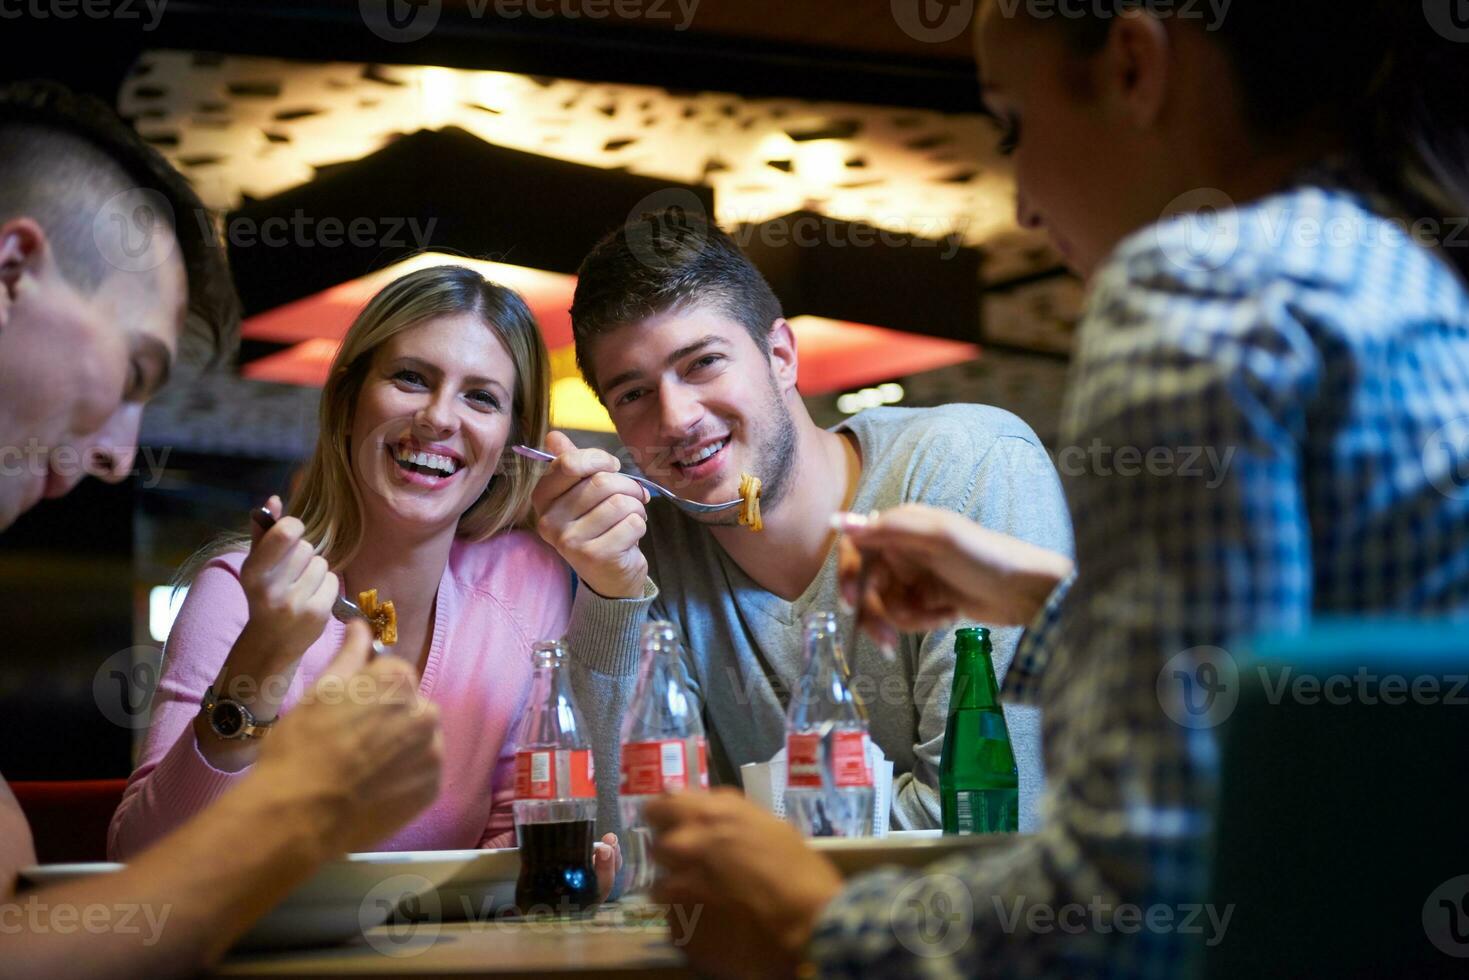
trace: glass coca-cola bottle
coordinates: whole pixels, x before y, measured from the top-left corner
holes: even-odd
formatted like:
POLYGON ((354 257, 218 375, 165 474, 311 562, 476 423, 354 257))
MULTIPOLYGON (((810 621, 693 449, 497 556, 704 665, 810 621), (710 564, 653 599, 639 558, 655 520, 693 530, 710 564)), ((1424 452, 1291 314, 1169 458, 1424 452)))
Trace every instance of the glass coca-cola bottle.
POLYGON ((534 672, 529 702, 517 738, 514 815, 522 866, 516 888, 516 903, 522 915, 569 915, 585 911, 597 905, 598 887, 593 859, 597 799, 592 752, 584 719, 577 707, 564 668, 566 645, 558 640, 537 642, 532 653, 534 672))
POLYGON ((620 807, 623 831, 625 872, 624 900, 643 897, 652 884, 655 868, 649 856, 650 833, 643 812, 648 801, 663 793, 708 787, 707 750, 703 727, 680 671, 680 643, 674 626, 666 621, 651 621, 643 627, 641 669, 635 693, 624 715, 621 738, 620 807))
POLYGON ((803 618, 804 671, 791 698, 787 714, 787 776, 784 803, 787 818, 806 836, 858 837, 871 835, 874 799, 873 776, 868 758, 869 729, 865 708, 851 688, 847 664, 838 637, 836 616, 831 612, 814 612, 803 618))

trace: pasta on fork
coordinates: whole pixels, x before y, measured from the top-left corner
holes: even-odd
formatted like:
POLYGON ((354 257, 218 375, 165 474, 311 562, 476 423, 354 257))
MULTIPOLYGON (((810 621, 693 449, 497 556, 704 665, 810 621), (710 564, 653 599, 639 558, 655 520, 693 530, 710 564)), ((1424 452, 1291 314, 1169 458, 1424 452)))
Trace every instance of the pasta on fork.
POLYGON ((359 593, 358 604, 367 618, 372 627, 375 639, 385 645, 394 645, 397 641, 397 628, 396 611, 392 599, 379 603, 376 587, 359 593))
POLYGON ((760 499, 762 483, 759 477, 746 473, 741 473, 739 493, 743 503, 739 515, 738 521, 741 526, 748 526, 752 532, 760 532, 763 528, 760 507, 760 499))

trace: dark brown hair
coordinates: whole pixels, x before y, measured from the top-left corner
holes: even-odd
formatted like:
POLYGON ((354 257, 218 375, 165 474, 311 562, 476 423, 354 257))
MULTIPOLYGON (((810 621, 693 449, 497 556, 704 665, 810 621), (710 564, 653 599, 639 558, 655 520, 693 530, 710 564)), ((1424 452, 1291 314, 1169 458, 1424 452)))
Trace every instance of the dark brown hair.
POLYGON ((77 288, 89 293, 111 270, 93 238, 92 219, 113 195, 135 188, 160 194, 172 211, 171 231, 177 239, 188 280, 189 315, 181 345, 185 358, 211 366, 232 358, 238 345, 240 304, 228 271, 225 253, 206 209, 182 175, 102 102, 51 82, 29 81, 0 87, 0 221, 23 215, 35 218, 44 228, 62 273, 77 288))
POLYGON ((742 324, 762 352, 769 352, 769 334, 783 310, 771 287, 730 236, 701 216, 675 207, 642 215, 604 237, 581 263, 571 313, 577 364, 589 386, 602 395, 590 363, 590 347, 596 338, 617 328, 693 304, 709 304, 742 324))
MULTIPOLYGON (((1248 120, 1263 141, 1281 140, 1306 130, 1331 136, 1345 148, 1352 177, 1360 178, 1361 190, 1383 197, 1399 217, 1450 220, 1469 214, 1469 115, 1462 106, 1469 88, 1469 44, 1452 40, 1448 9, 1453 0, 1443 0, 1444 22, 1436 25, 1424 5, 1414 0, 1235 0, 1218 24, 1209 24, 1208 34, 1224 46, 1235 68, 1248 120)), ((1118 12, 1155 7, 1151 0, 1059 0, 1057 15, 1048 20, 1070 32, 1072 47, 1080 54, 1093 54, 1105 44, 1118 12)), ((1469 280, 1469 246, 1443 251, 1469 280)), ((1204 30, 1200 21, 1180 20, 1181 26, 1204 30)), ((1177 7, 1157 5, 1160 17, 1177 7)))

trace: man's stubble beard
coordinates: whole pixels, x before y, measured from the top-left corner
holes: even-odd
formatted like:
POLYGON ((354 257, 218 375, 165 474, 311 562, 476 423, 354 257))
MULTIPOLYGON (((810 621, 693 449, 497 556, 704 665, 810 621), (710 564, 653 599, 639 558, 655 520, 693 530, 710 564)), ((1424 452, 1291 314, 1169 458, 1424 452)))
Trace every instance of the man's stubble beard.
MULTIPOLYGON (((790 477, 794 467, 797 438, 796 426, 790 409, 778 389, 772 372, 768 378, 774 409, 771 431, 767 434, 761 431, 759 444, 751 445, 757 456, 745 471, 761 479, 760 507, 763 515, 772 512, 790 490, 790 477)), ((738 526, 739 507, 730 511, 707 515, 699 521, 710 526, 738 526)))

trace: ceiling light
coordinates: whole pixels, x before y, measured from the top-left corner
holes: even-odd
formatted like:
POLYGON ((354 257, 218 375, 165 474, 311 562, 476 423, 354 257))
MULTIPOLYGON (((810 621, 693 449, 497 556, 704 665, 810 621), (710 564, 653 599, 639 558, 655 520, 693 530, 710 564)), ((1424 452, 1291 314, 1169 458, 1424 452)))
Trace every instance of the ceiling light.
POLYGON ((425 128, 437 129, 445 125, 456 115, 459 92, 459 74, 451 69, 439 67, 425 67, 420 70, 418 78, 422 116, 421 123, 425 128))

